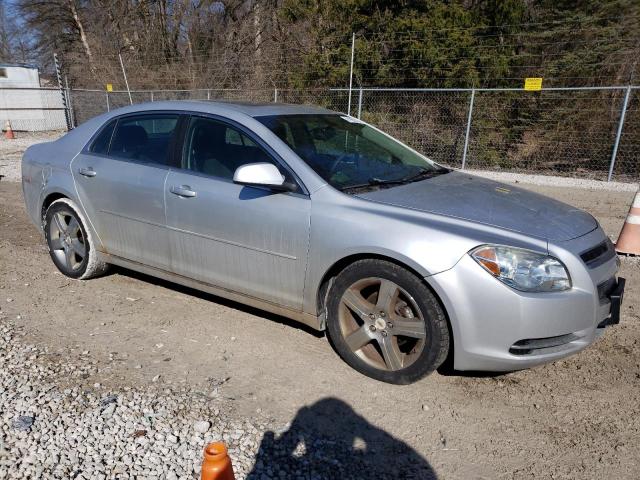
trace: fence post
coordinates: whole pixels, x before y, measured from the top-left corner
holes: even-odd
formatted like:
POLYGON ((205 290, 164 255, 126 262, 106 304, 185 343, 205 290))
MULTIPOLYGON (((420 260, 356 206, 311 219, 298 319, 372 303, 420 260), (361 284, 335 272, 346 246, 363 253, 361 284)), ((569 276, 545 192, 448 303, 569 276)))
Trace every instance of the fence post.
POLYGON ((629 85, 626 90, 617 130, 617 132, 611 158, 607 181, 610 182, 612 179, 618 149, 623 127, 630 94, 631 90, 631 86, 629 85))
POLYGON ((358 105, 357 118, 359 119, 361 118, 361 114, 363 97, 363 91, 362 87, 360 87, 359 92, 358 105))
POLYGON ((67 99, 67 103, 69 110, 71 125, 72 129, 76 127, 75 116, 72 101, 71 93, 69 87, 68 81, 68 77, 65 75, 65 92, 67 99))
POLYGON ((124 65, 122 57, 120 53, 119 54, 119 58, 125 82, 131 106, 133 103, 131 93, 128 82, 124 65))
POLYGON ((62 79, 59 61, 56 53, 54 53, 54 62, 58 84, 62 100, 67 128, 69 132, 71 129, 71 125, 69 109, 68 109, 66 96, 64 90, 62 83, 62 79))
POLYGON ((350 116, 351 106, 352 89, 353 71, 354 56, 355 46, 355 33, 353 33, 352 36, 351 57, 350 66, 349 84, 348 99, 348 108, 347 115, 350 116))
POLYGON ((469 138, 474 104, 475 92, 475 88, 473 88, 471 92, 470 102, 468 111, 468 115, 466 129, 465 140, 464 142, 463 153, 461 169, 465 169, 466 164, 466 160, 468 148, 469 138))

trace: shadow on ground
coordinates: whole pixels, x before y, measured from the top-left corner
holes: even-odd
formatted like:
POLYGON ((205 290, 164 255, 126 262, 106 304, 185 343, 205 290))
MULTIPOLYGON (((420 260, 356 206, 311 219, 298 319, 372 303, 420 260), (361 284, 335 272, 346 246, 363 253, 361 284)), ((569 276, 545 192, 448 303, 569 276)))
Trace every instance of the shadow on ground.
POLYGON ((247 476, 247 480, 261 480, 265 478, 276 478, 347 479, 436 479, 437 475, 427 461, 405 443, 371 424, 344 402, 335 398, 325 398, 308 407, 299 410, 289 429, 278 436, 273 432, 266 432, 263 437, 254 468, 247 476))
POLYGON ((156 277, 122 267, 116 266, 112 266, 110 273, 120 275, 162 287, 181 293, 195 297, 241 311, 251 315, 255 315, 286 326, 302 330, 318 338, 324 337, 324 333, 314 329, 302 323, 290 319, 283 316, 272 313, 205 292, 156 277))

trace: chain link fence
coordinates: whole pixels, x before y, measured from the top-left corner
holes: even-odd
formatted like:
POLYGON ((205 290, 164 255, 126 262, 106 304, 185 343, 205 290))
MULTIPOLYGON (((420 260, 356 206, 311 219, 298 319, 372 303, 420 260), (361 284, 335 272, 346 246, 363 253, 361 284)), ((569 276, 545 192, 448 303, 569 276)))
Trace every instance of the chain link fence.
POLYGON ((11 128, 20 131, 39 131, 64 130, 68 127, 65 119, 66 111, 62 95, 59 89, 48 88, 0 88, 0 126, 4 129, 7 122, 10 122, 11 128))
POLYGON ((114 109, 137 103, 160 101, 187 100, 214 100, 268 103, 275 102, 301 104, 312 104, 339 111, 346 112, 348 100, 348 91, 344 91, 325 89, 312 90, 268 89, 242 90, 237 89, 197 89, 193 90, 156 90, 134 91, 129 92, 123 91, 109 92, 94 90, 70 90, 70 97, 71 107, 76 124, 82 123, 90 118, 114 109))
POLYGON ((581 177, 601 180, 634 181, 640 180, 640 87, 599 87, 595 88, 558 88, 532 92, 519 89, 355 89, 352 113, 390 133, 438 162, 457 168, 492 170, 581 177))
POLYGON ((640 88, 636 88, 629 89, 629 96, 627 104, 626 113, 622 126, 616 162, 612 171, 612 177, 620 181, 628 180, 638 182, 640 179, 640 88))
POLYGON ((457 168, 495 170, 634 182, 640 181, 640 87, 555 88, 532 92, 519 89, 389 89, 355 88, 349 93, 349 89, 221 89, 125 91, 30 89, 20 92, 0 88, 0 120, 10 119, 15 130, 66 129, 66 113, 71 128, 99 114, 134 103, 170 100, 215 100, 312 104, 350 114, 375 125, 440 163, 457 168))

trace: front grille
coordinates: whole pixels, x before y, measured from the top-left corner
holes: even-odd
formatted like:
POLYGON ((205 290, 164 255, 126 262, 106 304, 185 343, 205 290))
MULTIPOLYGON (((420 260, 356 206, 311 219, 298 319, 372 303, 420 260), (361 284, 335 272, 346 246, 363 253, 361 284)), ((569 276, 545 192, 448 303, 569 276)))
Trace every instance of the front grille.
POLYGON ((528 355, 538 353, 551 353, 549 349, 561 350, 557 348, 582 338, 572 333, 560 336, 532 339, 526 339, 520 340, 514 343, 509 350, 509 353, 516 355, 528 355))
POLYGON ((580 254, 581 258, 588 267, 594 268, 615 257, 616 253, 612 243, 608 238, 607 240, 587 250, 580 254))

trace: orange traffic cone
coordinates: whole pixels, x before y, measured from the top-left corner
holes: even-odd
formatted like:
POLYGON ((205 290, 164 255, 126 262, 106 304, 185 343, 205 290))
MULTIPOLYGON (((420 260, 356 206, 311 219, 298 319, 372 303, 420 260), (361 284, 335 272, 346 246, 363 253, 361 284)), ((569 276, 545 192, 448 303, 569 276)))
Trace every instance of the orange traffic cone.
POLYGON ((16 138, 14 133, 11 127, 11 124, 9 120, 7 120, 5 124, 5 128, 6 132, 5 133, 5 137, 8 139, 14 139, 16 138))
POLYGON ((616 250, 618 253, 634 255, 640 255, 640 190, 636 194, 621 231, 616 244, 616 250))
POLYGON ((215 442, 207 445, 204 450, 204 456, 201 473, 201 480, 235 480, 235 478, 231 461, 227 453, 227 448, 223 442, 215 442))

